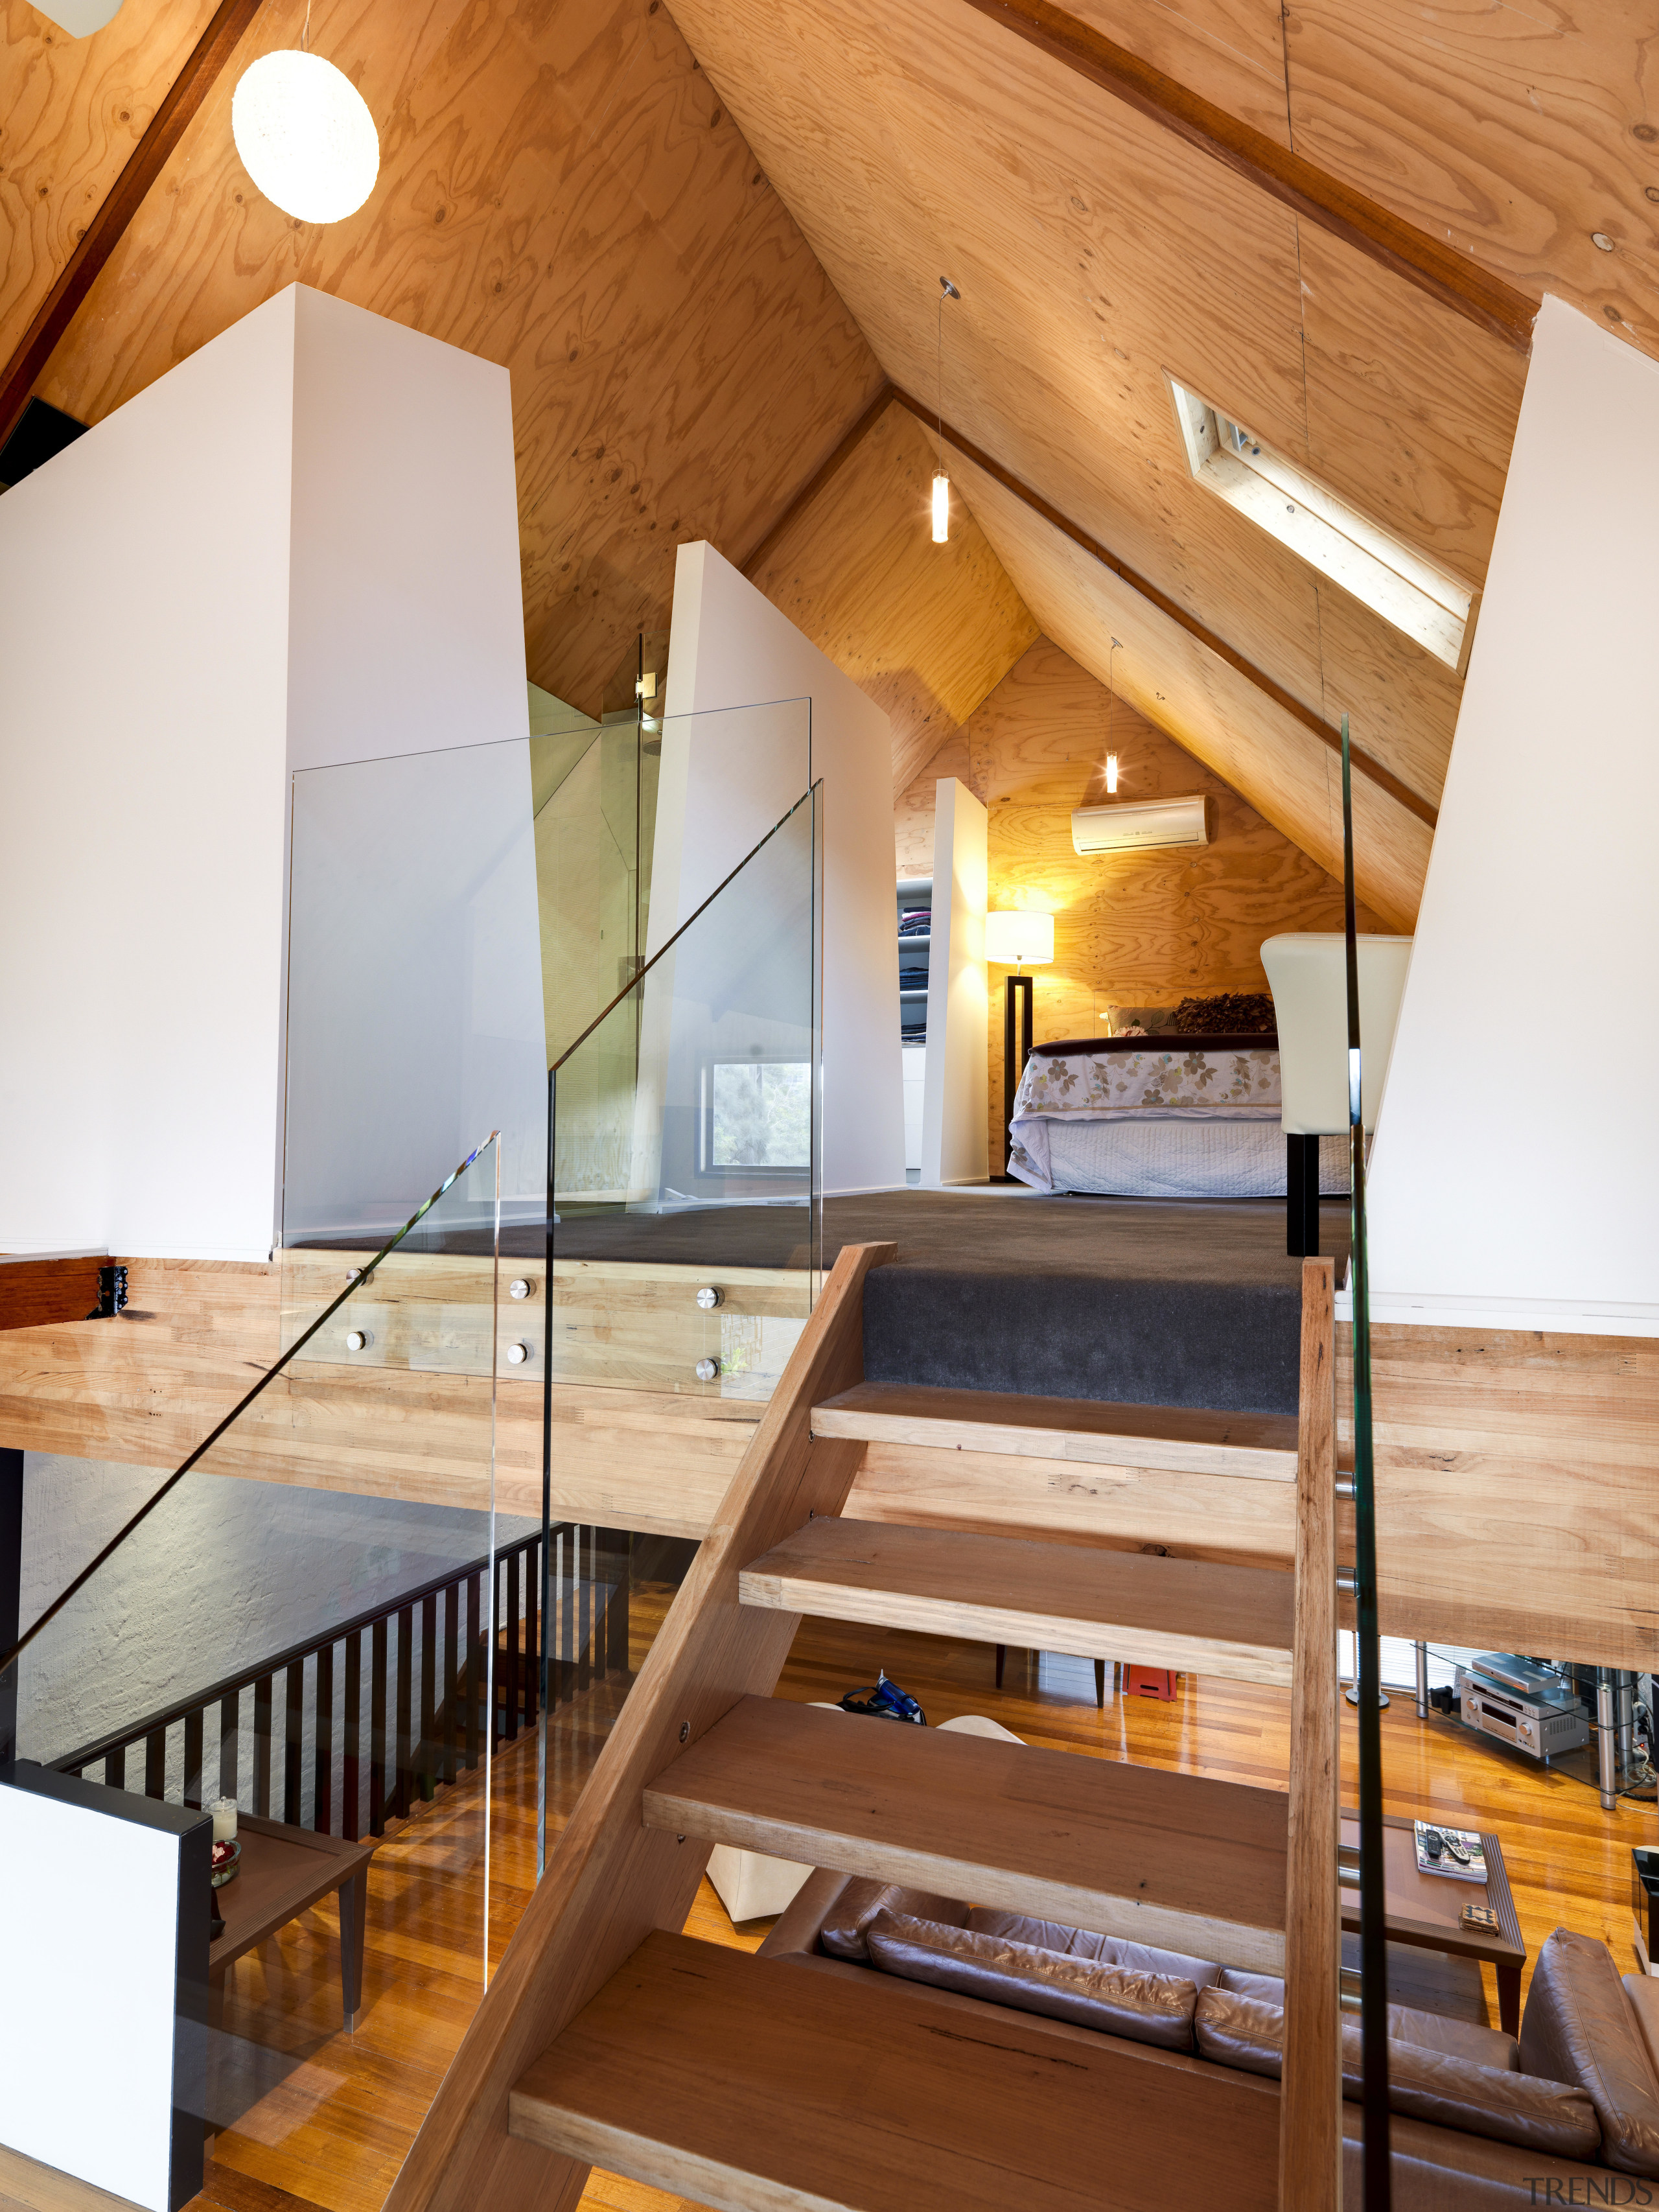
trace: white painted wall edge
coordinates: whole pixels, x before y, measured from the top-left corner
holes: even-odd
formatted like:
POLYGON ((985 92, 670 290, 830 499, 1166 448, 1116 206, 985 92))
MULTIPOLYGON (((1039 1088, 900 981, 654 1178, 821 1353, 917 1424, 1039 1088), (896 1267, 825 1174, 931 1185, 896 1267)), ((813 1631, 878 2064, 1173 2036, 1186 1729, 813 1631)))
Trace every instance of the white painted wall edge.
MULTIPOLYGON (((1603 1304, 1401 1292, 1373 1293, 1371 1309, 1372 1323, 1486 1328, 1502 1331, 1641 1338, 1659 1337, 1659 1304, 1607 1302, 1603 1304)), ((1335 1318, 1340 1323, 1352 1323, 1352 1290, 1345 1288, 1335 1294, 1335 1318)))

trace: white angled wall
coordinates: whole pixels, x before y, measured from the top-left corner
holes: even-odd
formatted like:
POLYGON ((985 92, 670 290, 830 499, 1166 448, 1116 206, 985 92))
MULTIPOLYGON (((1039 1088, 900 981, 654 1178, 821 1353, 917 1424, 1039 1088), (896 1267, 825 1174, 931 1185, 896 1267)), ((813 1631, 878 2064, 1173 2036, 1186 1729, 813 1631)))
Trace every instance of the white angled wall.
POLYGON ((1654 647, 1659 594, 1659 366, 1558 300, 1546 299, 1540 318, 1378 1123, 1371 1178, 1371 1285, 1380 1319, 1659 1334, 1659 1158, 1650 1135, 1659 1065, 1654 948, 1659 942, 1659 751, 1654 647))
POLYGON ((648 945, 653 951, 800 797, 810 780, 823 779, 823 1187, 826 1192, 902 1185, 904 1150, 894 897, 890 724, 883 712, 708 544, 682 544, 678 556, 648 945), (782 706, 810 699, 810 763, 805 756, 805 717, 782 706), (780 702, 775 716, 732 711, 769 702, 780 702))
POLYGON ((988 813, 983 803, 957 778, 942 778, 937 781, 926 1072, 921 1176, 924 1186, 984 1182, 988 1171, 988 980, 985 957, 985 924, 988 886, 988 813))
MULTIPOLYGON (((135 1254, 262 1259, 274 1240, 281 1129, 285 875, 289 769, 522 736, 526 701, 510 399, 506 371, 304 287, 293 286, 215 339, 0 498, 0 1249, 100 1246, 135 1254)), ((357 1097, 342 1083, 340 1114, 360 1121, 399 1091, 384 1081, 357 1097)))

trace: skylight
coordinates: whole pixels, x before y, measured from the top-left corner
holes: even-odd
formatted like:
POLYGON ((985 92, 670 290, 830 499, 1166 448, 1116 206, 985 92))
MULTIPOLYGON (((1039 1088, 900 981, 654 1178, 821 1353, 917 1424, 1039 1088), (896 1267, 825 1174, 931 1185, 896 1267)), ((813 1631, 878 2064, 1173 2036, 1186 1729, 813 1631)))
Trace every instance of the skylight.
POLYGON ((1218 408, 1176 381, 1166 371, 1189 465, 1195 479, 1460 674, 1464 671, 1479 594, 1341 500, 1218 408))

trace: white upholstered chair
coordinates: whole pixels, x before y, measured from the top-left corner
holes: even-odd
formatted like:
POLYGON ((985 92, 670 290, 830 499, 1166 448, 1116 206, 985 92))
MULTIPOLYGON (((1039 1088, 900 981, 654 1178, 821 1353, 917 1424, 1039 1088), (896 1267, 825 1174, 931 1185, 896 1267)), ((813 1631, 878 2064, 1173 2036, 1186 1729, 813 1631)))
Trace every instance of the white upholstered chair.
MULTIPOLYGON (((1287 1250, 1294 1256, 1318 1252, 1319 1138, 1349 1130, 1346 939, 1340 933, 1278 935, 1264 941, 1260 952, 1273 994, 1280 1060, 1283 1127, 1287 1140, 1287 1250)), ((1368 1129, 1375 1127, 1413 944, 1412 938, 1363 934, 1358 939, 1362 1079, 1361 1119, 1368 1129)))

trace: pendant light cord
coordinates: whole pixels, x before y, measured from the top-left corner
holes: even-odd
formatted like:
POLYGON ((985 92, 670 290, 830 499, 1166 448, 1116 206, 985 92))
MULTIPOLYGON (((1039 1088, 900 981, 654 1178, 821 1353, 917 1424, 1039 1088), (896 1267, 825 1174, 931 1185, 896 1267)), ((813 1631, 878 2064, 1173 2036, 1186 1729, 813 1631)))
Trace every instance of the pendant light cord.
POLYGON ((960 291, 948 277, 941 276, 937 324, 936 369, 936 419, 939 471, 945 474, 943 449, 942 404, 942 380, 943 312, 946 299, 961 299, 960 291))
POLYGON ((1113 636, 1109 658, 1109 713, 1108 751, 1114 750, 1115 694, 1115 658, 1116 651, 1121 649, 1120 641, 1113 636))
POLYGON ((308 52, 308 41, 312 8, 312 0, 307 0, 307 9, 302 30, 301 52, 308 52))

